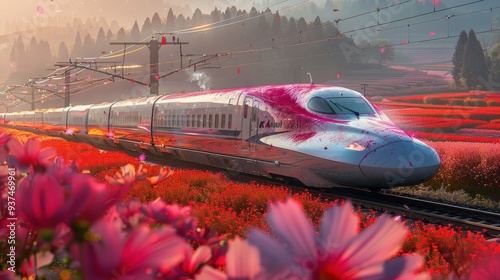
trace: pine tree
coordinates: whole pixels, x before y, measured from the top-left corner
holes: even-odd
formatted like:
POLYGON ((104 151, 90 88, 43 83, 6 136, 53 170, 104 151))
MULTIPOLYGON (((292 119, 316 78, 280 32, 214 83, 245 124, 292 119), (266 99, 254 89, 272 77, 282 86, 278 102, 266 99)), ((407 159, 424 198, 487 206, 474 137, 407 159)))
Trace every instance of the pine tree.
POLYGON ((468 36, 464 29, 462 30, 456 45, 454 54, 452 59, 453 67, 452 72, 451 72, 456 85, 457 86, 461 86, 461 82, 460 80, 462 77, 463 64, 464 58, 465 45, 466 45, 468 40, 468 36))
POLYGON ((496 43, 491 52, 491 57, 492 63, 491 70, 492 80, 495 84, 496 83, 500 82, 500 43, 496 43))
POLYGON ((470 89, 475 89, 479 87, 482 87, 480 78, 487 81, 488 70, 484 53, 481 45, 477 38, 473 29, 471 29, 469 33, 469 37, 466 45, 465 45, 463 65, 463 74, 462 74, 466 81, 466 86, 470 89))
POLYGON ((58 54, 57 59, 57 61, 64 62, 65 62, 69 61, 70 55, 69 56, 69 51, 64 41, 62 41, 59 46, 58 54))
POLYGON ((133 41, 137 41, 141 39, 141 33, 139 29, 139 26, 137 21, 135 21, 131 30, 130 35, 130 39, 133 41))
POLYGON ((175 30, 176 26, 176 18, 173 12, 172 8, 170 8, 167 15, 166 24, 167 31, 171 31, 175 30))

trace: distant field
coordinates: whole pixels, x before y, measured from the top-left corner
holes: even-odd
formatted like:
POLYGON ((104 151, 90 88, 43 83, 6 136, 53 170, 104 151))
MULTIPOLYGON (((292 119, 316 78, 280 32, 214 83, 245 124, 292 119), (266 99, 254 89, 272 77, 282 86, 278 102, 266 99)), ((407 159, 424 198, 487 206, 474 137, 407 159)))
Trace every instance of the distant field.
POLYGON ((402 96, 386 97, 379 101, 374 103, 381 108, 388 117, 404 130, 417 137, 430 140, 447 141, 459 141, 493 143, 500 143, 500 93, 490 92, 447 92, 449 93, 426 94, 407 96, 402 96))

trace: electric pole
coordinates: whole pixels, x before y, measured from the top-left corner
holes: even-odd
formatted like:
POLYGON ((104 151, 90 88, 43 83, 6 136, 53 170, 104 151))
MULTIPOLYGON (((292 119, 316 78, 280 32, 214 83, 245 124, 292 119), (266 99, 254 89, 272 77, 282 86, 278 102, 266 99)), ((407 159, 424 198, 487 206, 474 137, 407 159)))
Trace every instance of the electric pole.
POLYGON ((66 70, 64 73, 65 77, 64 98, 64 107, 69 107, 70 105, 70 70, 66 70))
POLYGON ((155 35, 149 42, 113 42, 109 45, 124 45, 124 53, 127 45, 147 45, 149 49, 150 53, 150 83, 149 81, 150 93, 152 95, 159 95, 159 79, 161 78, 159 75, 159 49, 164 45, 180 45, 181 67, 182 69, 182 45, 189 44, 186 42, 180 42, 177 37, 177 41, 174 39, 170 42, 167 43, 166 36, 161 34, 162 35, 160 43, 155 35))

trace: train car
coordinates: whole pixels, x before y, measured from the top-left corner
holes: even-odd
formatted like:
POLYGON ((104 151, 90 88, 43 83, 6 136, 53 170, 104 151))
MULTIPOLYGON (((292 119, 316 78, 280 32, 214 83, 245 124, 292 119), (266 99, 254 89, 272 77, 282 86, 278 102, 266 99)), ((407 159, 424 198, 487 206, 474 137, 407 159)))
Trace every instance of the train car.
POLYGON ((43 130, 48 134, 54 136, 65 136, 67 129, 66 123, 67 119, 67 112, 71 108, 67 107, 65 108, 55 108, 47 109, 43 114, 43 130))
MULTIPOLYGON (((440 163, 439 156, 431 147, 407 134, 396 126, 359 93, 348 89, 323 85, 303 84, 254 87, 149 97, 68 108, 50 109, 43 113, 44 124, 59 132, 68 130, 82 136, 80 140, 89 141, 93 144, 138 151, 147 151, 159 155, 170 155, 178 159, 266 177, 298 180, 307 186, 323 188, 345 186, 378 190, 396 186, 417 184, 428 180, 437 173, 440 163)), ((25 113, 8 113, 4 118, 8 123, 25 122, 25 113)))
POLYGON ((35 132, 39 132, 44 129, 43 115, 46 110, 47 109, 36 109, 34 113, 34 128, 35 132))
POLYGON ((93 105, 79 105, 75 106, 71 106, 67 112, 66 129, 65 137, 70 139, 75 138, 81 141, 89 141, 89 138, 87 132, 88 116, 89 110, 93 105))
POLYGON ((146 97, 126 100, 113 103, 110 108, 109 133, 113 138, 115 143, 128 150, 137 151, 141 151, 141 149, 149 149, 151 146, 152 136, 151 125, 152 121, 153 105, 158 96, 153 97, 146 97))

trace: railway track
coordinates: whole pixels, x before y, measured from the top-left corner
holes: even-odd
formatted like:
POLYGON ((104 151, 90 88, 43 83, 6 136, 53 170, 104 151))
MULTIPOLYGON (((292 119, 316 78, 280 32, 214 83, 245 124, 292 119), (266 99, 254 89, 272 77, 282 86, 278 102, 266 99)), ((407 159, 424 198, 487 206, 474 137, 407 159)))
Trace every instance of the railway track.
POLYGON ((483 233, 487 239, 500 239, 500 213, 491 211, 477 209, 464 206, 459 206, 441 202, 432 201, 425 198, 418 198, 405 196, 391 193, 388 191, 377 193, 371 192, 367 190, 363 190, 348 188, 338 188, 322 190, 289 184, 283 182, 245 174, 229 172, 216 167, 210 168, 206 166, 179 161, 174 159, 157 158, 151 160, 155 163, 166 164, 179 168, 197 168, 219 172, 226 172, 231 179, 235 181, 244 182, 254 181, 265 184, 284 185, 296 192, 307 190, 314 195, 318 195, 325 199, 333 200, 338 199, 350 199, 354 204, 367 210, 372 209, 381 213, 386 212, 396 216, 400 216, 404 219, 413 220, 419 220, 433 224, 450 225, 460 227, 465 230, 483 233))
POLYGON ((440 202, 432 201, 422 198, 416 198, 387 193, 373 193, 368 191, 349 189, 334 189, 323 195, 352 200, 354 204, 365 208, 373 209, 377 211, 386 212, 400 216, 406 219, 419 220, 435 224, 459 226, 465 230, 470 230, 476 232, 481 232, 489 239, 500 238, 500 213, 440 202))
POLYGON ((306 188, 277 180, 273 180, 246 174, 237 173, 218 168, 181 161, 173 159, 149 157, 149 161, 156 164, 161 164, 168 165, 175 168, 193 168, 218 172, 225 172, 231 180, 242 182, 254 181, 265 184, 283 185, 295 192, 300 192, 306 190, 314 195, 318 195, 325 199, 331 200, 340 199, 350 199, 355 205, 367 210, 372 209, 380 213, 384 212, 410 220, 420 220, 428 223, 446 225, 450 225, 460 227, 465 230, 483 233, 487 239, 496 239, 500 240, 500 213, 463 206, 459 206, 446 203, 433 201, 425 198, 418 198, 405 196, 391 193, 387 191, 376 193, 370 191, 350 188, 319 189, 311 188, 306 188))

